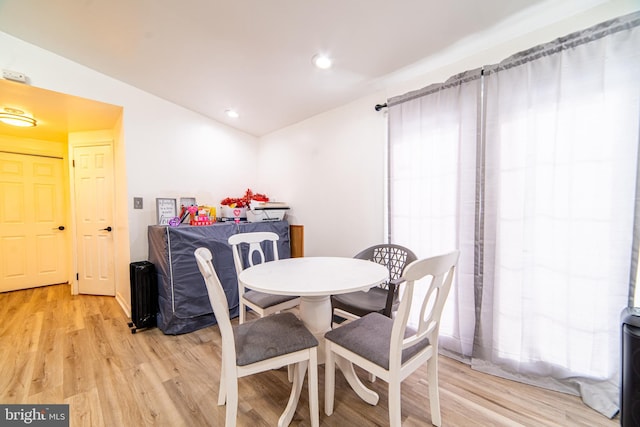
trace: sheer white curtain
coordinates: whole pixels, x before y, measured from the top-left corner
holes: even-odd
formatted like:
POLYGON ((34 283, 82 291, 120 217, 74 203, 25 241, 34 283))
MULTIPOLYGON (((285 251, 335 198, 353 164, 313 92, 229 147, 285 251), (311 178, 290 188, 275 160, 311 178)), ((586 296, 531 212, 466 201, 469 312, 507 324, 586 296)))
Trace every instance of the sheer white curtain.
POLYGON ((631 260, 640 114, 640 12, 614 20, 521 53, 494 66, 485 66, 483 79, 452 78, 462 83, 436 86, 389 100, 390 180, 390 240, 411 247, 420 258, 458 247, 462 255, 456 286, 449 299, 441 334, 441 348, 471 362, 474 368, 521 381, 583 396, 585 402, 611 418, 617 412, 621 310, 627 305, 631 260))
POLYGON ((452 351, 454 355, 469 357, 472 351, 475 322, 474 309, 474 237, 475 215, 476 147, 480 83, 480 70, 474 70, 451 78, 446 83, 430 86, 422 90, 389 100, 389 209, 391 242, 411 248, 419 257, 434 256, 460 247, 461 253, 456 280, 445 308, 441 329, 443 335, 440 341, 443 348, 452 351))
POLYGON ((620 312, 627 305, 633 231, 640 95, 640 27, 599 37, 599 29, 518 55, 485 70, 485 144, 486 148, 484 278, 482 313, 473 366, 549 387, 582 394, 585 400, 610 401, 602 410, 613 417, 617 411, 617 387, 619 374, 620 312), (590 385, 594 382, 601 384, 595 389, 590 385))

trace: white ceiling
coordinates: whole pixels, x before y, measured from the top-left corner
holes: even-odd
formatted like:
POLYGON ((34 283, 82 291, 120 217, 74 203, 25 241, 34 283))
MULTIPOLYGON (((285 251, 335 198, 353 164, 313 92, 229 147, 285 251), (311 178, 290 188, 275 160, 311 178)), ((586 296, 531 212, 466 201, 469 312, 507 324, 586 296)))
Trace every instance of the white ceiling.
POLYGON ((380 90, 387 76, 439 52, 476 33, 487 31, 513 16, 526 14, 528 9, 545 2, 541 0, 366 0, 0 0, 0 30, 189 109, 254 135, 260 136, 380 90), (328 54, 336 61, 332 70, 322 71, 312 67, 311 57, 318 52, 328 54), (240 118, 231 120, 223 114, 230 106, 239 110, 240 118))

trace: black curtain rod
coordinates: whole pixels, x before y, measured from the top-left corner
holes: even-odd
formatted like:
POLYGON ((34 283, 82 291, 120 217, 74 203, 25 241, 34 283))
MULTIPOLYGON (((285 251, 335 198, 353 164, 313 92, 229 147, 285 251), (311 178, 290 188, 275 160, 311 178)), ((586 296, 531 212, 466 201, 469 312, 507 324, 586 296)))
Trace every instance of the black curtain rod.
POLYGON ((376 104, 374 108, 375 108, 376 111, 379 111, 384 108, 387 108, 387 103, 383 103, 385 104, 376 104))

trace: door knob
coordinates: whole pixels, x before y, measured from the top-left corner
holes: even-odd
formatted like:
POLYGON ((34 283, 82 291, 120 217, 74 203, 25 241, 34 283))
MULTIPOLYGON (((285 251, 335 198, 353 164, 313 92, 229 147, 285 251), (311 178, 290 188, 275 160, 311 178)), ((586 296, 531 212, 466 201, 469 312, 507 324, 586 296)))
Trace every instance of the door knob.
POLYGON ((53 228, 53 230, 57 230, 55 229, 62 231, 66 228, 63 226, 58 226, 60 227, 53 228))
POLYGON ((109 226, 105 228, 100 230, 101 231, 106 231, 110 232, 112 231, 112 227, 110 226, 109 226))

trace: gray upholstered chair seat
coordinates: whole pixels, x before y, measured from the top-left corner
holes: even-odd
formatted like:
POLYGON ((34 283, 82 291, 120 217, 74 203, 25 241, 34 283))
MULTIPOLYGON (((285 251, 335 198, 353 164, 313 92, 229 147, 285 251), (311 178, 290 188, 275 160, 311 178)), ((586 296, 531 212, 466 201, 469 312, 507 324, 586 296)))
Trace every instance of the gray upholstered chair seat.
POLYGON ((246 290, 244 294, 244 298, 248 301, 254 304, 259 307, 264 308, 268 308, 287 301, 293 300, 300 297, 294 296, 269 294, 257 291, 251 290, 246 290))
MULTIPOLYGON (((367 315, 330 331, 325 334, 325 338, 353 352, 378 365, 385 369, 389 369, 389 363, 391 335, 394 320, 378 313, 371 313, 367 315)), ((429 340, 426 339, 406 349, 402 353, 402 363, 404 363, 420 351, 429 345, 429 340)), ((407 327, 405 333, 405 337, 415 334, 415 330, 407 327)))
POLYGON ((344 294, 332 295, 332 305, 334 309, 341 309, 347 311, 361 317, 369 313, 376 312, 381 313, 384 311, 386 304, 389 290, 378 287, 373 287, 368 292, 362 291, 358 291, 344 294))
POLYGON ((319 341, 307 330, 303 324, 293 313, 286 313, 274 314, 251 322, 247 322, 233 326, 236 351, 236 362, 238 366, 243 366, 282 355, 317 346, 319 341))

